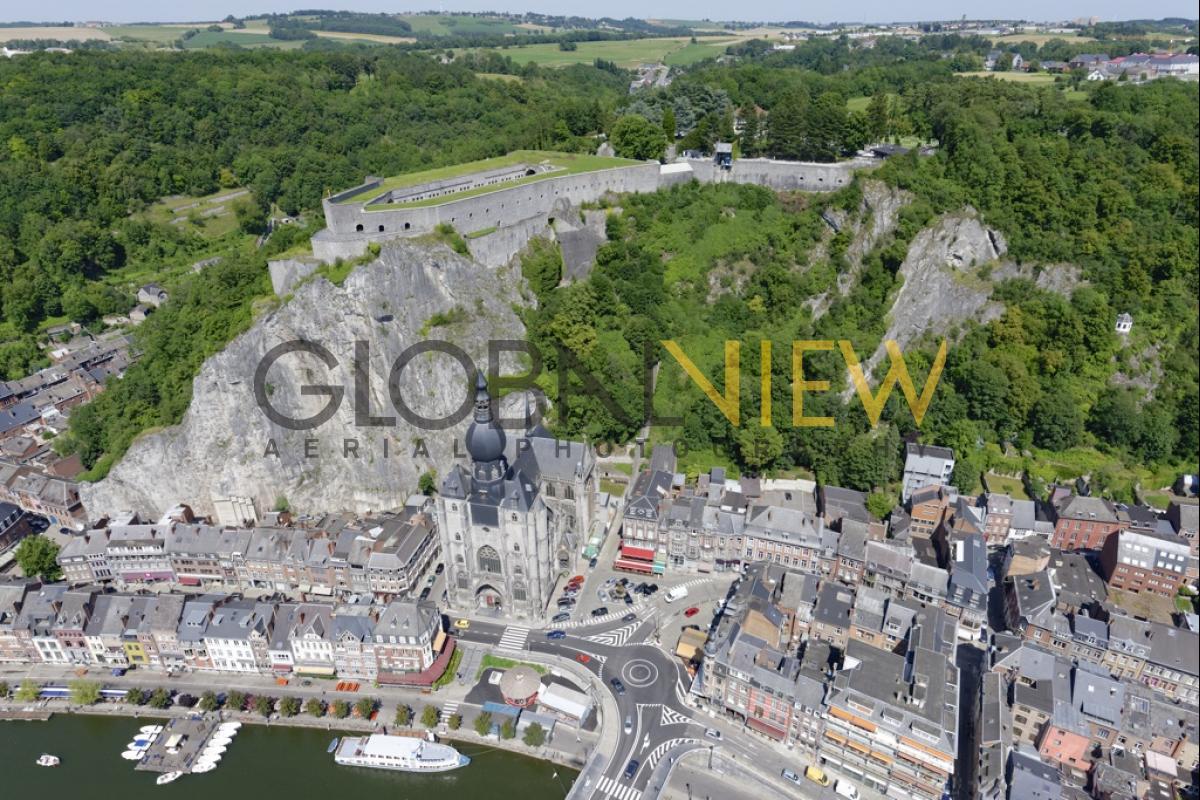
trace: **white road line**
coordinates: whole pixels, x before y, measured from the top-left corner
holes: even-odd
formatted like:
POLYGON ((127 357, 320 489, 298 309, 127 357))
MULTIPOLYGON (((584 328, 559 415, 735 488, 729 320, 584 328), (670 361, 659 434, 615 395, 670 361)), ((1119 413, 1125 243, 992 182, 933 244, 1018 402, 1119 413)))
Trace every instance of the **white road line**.
POLYGON ((526 644, 528 636, 530 632, 530 628, 521 626, 507 626, 498 644, 498 649, 519 651, 526 649, 526 644))
POLYGON ((441 724, 448 724, 449 720, 457 711, 459 706, 459 702, 447 702, 442 708, 440 720, 441 724))

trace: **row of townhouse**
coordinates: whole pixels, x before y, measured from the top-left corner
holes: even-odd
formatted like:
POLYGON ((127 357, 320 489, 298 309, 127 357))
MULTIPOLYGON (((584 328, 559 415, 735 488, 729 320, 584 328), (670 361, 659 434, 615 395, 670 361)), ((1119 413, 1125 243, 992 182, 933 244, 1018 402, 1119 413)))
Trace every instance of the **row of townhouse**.
POLYGON ((438 538, 432 501, 420 495, 411 499, 402 511, 354 521, 331 517, 319 521, 311 528, 274 527, 228 528, 195 521, 187 507, 178 507, 157 523, 145 523, 134 514, 73 538, 59 551, 58 560, 67 581, 74 584, 112 583, 123 586, 162 582, 213 589, 257 589, 320 596, 368 594, 387 599, 420 591, 419 581, 438 552, 438 538))
POLYGON ((837 580, 793 571, 769 563, 753 564, 726 607, 707 645, 692 688, 713 708, 744 723, 749 730, 836 766, 856 782, 892 797, 940 799, 954 776, 957 744, 959 676, 954 660, 957 622, 941 608, 893 598, 875 590, 855 589, 837 580), (884 628, 891 632, 890 640, 880 635, 884 628))
POLYGON ((22 463, 7 459, 0 459, 0 502, 10 503, 31 514, 43 516, 55 527, 64 527, 74 530, 82 530, 86 523, 86 514, 76 481, 55 473, 53 467, 45 468, 38 464, 22 463))
POLYGON ((762 561, 854 582, 861 576, 867 540, 884 538, 886 528, 867 511, 865 494, 835 487, 824 487, 819 494, 813 481, 798 480, 727 479, 722 468, 714 468, 689 485, 682 474, 674 472, 674 458, 670 446, 659 446, 652 467, 638 475, 627 497, 622 519, 621 550, 613 565, 616 569, 659 575, 668 569, 703 573, 741 570, 745 565, 762 561), (824 509, 818 515, 818 500, 824 509))
POLYGON ((246 599, 238 595, 121 594, 33 581, 0 581, 0 663, 39 663, 170 670, 183 668, 237 673, 337 675, 382 682, 431 682, 448 661, 454 645, 443 630, 441 613, 430 603, 395 600, 384 606, 246 599))
POLYGON ((1200 724, 1193 705, 1183 705, 1138 682, 1122 679, 1097 664, 1075 659, 1032 642, 1007 637, 997 649, 990 673, 985 675, 981 705, 981 735, 977 789, 980 797, 1012 797, 1022 797, 1020 783, 1012 779, 1011 760, 1019 752, 1028 763, 1040 765, 1063 795, 1100 798, 1139 798, 1153 796, 1148 789, 1162 775, 1187 776, 1200 765, 1200 748, 1196 745, 1200 724), (1008 762, 1009 774, 1002 768, 1008 762))

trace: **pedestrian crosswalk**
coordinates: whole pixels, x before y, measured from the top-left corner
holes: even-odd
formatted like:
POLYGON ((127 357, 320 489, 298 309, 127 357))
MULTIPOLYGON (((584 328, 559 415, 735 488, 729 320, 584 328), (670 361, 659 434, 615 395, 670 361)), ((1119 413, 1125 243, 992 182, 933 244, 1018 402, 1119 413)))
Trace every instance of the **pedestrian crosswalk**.
POLYGON ((699 740, 692 738, 678 738, 665 741, 660 744, 654 749, 646 760, 647 768, 652 771, 659 761, 671 750, 681 745, 698 743, 699 740))
POLYGON ((510 625, 505 630, 498 644, 498 650, 520 651, 526 649, 526 645, 530 629, 529 627, 510 625))
POLYGON ((659 725, 663 726, 677 724, 689 724, 693 721, 687 716, 666 705, 655 703, 644 704, 640 703, 636 705, 640 712, 647 711, 646 718, 650 719, 649 709, 661 709, 659 725))
POLYGON ((635 788, 631 786, 621 784, 617 780, 606 777, 601 777, 597 785, 598 794, 593 797, 606 798, 610 798, 613 800, 639 800, 642 794, 641 790, 635 788))
POLYGON ((442 706, 441 712, 440 723, 443 725, 448 725, 450 718, 457 713, 459 706, 459 702, 449 702, 442 706))

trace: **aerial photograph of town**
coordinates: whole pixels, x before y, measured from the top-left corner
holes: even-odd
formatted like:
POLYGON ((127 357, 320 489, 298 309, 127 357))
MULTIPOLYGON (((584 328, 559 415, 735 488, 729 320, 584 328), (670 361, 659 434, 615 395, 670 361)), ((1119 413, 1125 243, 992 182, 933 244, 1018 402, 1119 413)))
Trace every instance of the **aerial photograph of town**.
POLYGON ((392 0, 340 0, 331 8, 297 8, 294 0, 49 0, 0 4, 0 794, 3 798, 533 800, 1200 800, 1200 17, 1194 0, 849 1, 835 4, 693 0, 396 3, 392 0))

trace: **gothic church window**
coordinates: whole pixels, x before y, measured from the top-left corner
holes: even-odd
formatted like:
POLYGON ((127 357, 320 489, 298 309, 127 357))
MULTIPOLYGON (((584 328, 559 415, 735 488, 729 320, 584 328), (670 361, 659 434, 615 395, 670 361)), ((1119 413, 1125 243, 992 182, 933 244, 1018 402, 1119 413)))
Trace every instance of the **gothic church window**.
POLYGON ((486 572, 500 574, 502 571, 501 559, 497 551, 489 545, 485 545, 479 549, 477 556, 477 561, 479 569, 486 572))

